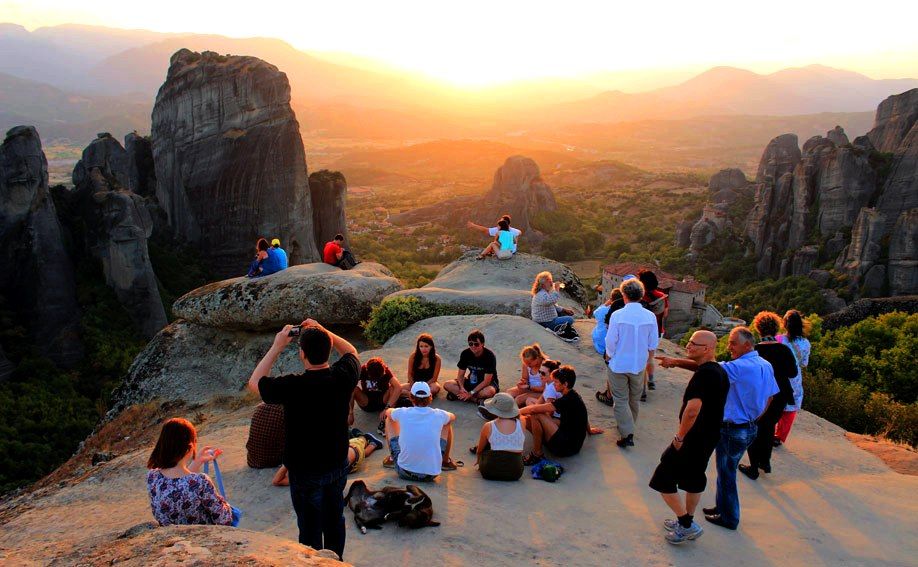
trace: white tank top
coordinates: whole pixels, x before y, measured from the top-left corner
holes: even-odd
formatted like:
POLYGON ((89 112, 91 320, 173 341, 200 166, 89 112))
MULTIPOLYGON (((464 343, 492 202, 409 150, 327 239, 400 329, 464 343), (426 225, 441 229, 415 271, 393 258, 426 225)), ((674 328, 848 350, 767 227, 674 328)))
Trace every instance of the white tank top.
POLYGON ((521 426, 521 422, 517 418, 516 423, 516 429, 510 434, 504 434, 500 432, 497 426, 497 420, 491 421, 491 431, 489 437, 489 442, 493 451, 501 451, 522 452, 524 447, 525 436, 521 426))
POLYGON ((528 382, 530 387, 541 387, 543 384, 541 375, 537 369, 534 373, 531 369, 528 369, 528 382))

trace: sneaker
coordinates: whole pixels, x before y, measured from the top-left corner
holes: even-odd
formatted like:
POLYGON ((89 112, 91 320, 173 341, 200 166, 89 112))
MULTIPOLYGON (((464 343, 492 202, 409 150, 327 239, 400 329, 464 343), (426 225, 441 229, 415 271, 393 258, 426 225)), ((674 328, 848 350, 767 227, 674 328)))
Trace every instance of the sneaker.
POLYGON ((369 433, 364 433, 362 436, 366 439, 368 443, 374 446, 377 450, 382 449, 384 445, 382 441, 377 437, 369 433))
POLYGON ((634 446, 633 433, 627 436, 619 439, 615 442, 619 447, 624 448, 630 446, 634 446))
POLYGON ((664 519, 663 524, 664 529, 669 532, 673 532, 679 525, 678 519, 664 519))
POLYGON ((391 456, 391 455, 385 458, 383 462, 383 467, 388 468, 395 468, 395 462, 391 456))
POLYGON ((380 433, 384 433, 385 432, 386 422, 385 424, 385 419, 381 420, 380 419, 379 425, 378 423, 377 429, 380 433))
POLYGON ((779 438, 775 437, 772 443, 775 448, 780 446, 782 445, 782 441, 779 438))
POLYGON ((655 382, 652 377, 648 380, 647 388, 650 390, 654 390, 656 389, 655 382))
POLYGON ((675 545, 679 545, 688 541, 696 539, 703 534, 703 528, 695 522, 692 522, 691 527, 685 528, 678 524, 678 521, 675 529, 664 536, 667 542, 675 545))
POLYGON ((349 438, 354 439, 352 438, 360 437, 364 435, 363 431, 357 428, 351 428, 349 432, 349 438))
POLYGON ((484 405, 479 405, 477 408, 477 413, 482 419, 486 421, 490 421, 496 419, 496 416, 487 410, 484 405))
POLYGON ((714 507, 707 508, 703 508, 702 510, 704 515, 715 515, 719 514, 718 509, 715 505, 714 507))
POLYGON ((647 400, 647 393, 645 392, 643 392, 640 398, 641 403, 642 402, 646 402, 647 400))

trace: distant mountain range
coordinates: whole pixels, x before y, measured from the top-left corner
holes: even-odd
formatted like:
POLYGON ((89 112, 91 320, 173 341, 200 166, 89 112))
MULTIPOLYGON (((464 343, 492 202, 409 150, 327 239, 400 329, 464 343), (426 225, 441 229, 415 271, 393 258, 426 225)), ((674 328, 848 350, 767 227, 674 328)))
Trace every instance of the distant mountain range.
POLYGON ((269 38, 238 39, 215 35, 177 34, 76 25, 46 27, 30 32, 14 23, 0 26, 0 130, 26 122, 38 126, 44 137, 90 140, 98 130, 107 130, 117 135, 136 129, 146 133, 156 92, 166 76, 170 56, 180 48, 257 56, 285 71, 291 84, 293 104, 304 133, 320 137, 416 139, 454 137, 493 137, 516 131, 585 123, 603 124, 645 120, 679 120, 702 116, 751 115, 783 116, 835 112, 871 111, 887 96, 918 86, 917 79, 875 80, 857 73, 815 65, 762 75, 741 69, 722 67, 711 69, 676 85, 637 93, 599 90, 597 80, 541 79, 472 90, 461 89, 391 68, 370 71, 368 61, 356 67, 347 65, 348 57, 319 57, 300 51, 283 41, 269 38))

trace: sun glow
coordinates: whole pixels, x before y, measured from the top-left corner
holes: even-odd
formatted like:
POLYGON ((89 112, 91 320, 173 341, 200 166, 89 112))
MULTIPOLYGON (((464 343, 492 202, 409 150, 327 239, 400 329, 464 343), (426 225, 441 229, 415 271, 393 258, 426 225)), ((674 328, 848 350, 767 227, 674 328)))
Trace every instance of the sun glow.
POLYGON ((232 0, 219 4, 162 0, 154 9, 117 0, 102 0, 77 4, 60 0, 0 1, 0 21, 12 21, 30 28, 65 23, 78 23, 169 32, 213 33, 238 37, 264 36, 283 39, 300 49, 349 53, 466 87, 474 87, 508 81, 548 77, 569 77, 606 71, 732 65, 766 73, 787 66, 821 63, 863 72, 875 78, 913 76, 918 72, 918 39, 912 28, 918 12, 915 2, 894 2, 896 18, 889 17, 890 10, 865 10, 862 3, 838 1, 827 11, 819 3, 773 0, 765 11, 759 5, 722 0, 692 3, 661 0, 651 4, 610 1, 529 2, 472 0, 450 3, 420 1, 283 2, 264 0, 256 4, 232 0), (833 41, 812 30, 831 30, 833 41))

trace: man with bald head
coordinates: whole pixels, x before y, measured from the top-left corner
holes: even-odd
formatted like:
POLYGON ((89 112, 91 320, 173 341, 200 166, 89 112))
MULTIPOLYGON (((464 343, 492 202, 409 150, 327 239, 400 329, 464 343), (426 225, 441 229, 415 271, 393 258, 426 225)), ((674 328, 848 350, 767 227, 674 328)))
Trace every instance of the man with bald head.
POLYGON ((661 493, 663 499, 676 515, 676 519, 664 520, 667 541, 673 544, 679 544, 698 538, 703 532, 702 527, 693 520, 695 510, 706 485, 706 469, 711 456, 720 439, 725 404, 729 386, 728 374, 715 360, 717 337, 710 331, 696 331, 686 346, 687 358, 698 365, 686 388, 679 414, 679 423, 671 444, 666 448, 648 486, 661 493), (686 492, 685 499, 680 498, 678 488, 686 492))
MULTIPOLYGON (((763 415, 775 394, 779 392, 772 365, 754 350, 755 341, 752 332, 747 327, 736 327, 730 331, 728 346, 732 360, 720 363, 727 374, 730 385, 724 409, 720 440, 716 448, 717 480, 716 507, 703 509, 707 522, 732 530, 737 529, 740 517, 740 508, 736 482, 737 467, 742 456, 757 436, 757 420, 763 415)), ((698 368, 698 363, 691 359, 679 359, 660 357, 661 365, 666 368, 677 366, 693 370, 698 368)))

